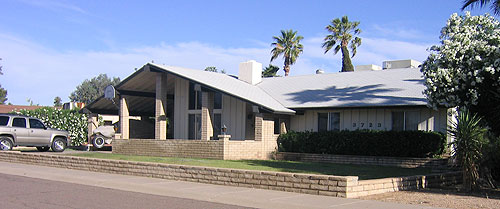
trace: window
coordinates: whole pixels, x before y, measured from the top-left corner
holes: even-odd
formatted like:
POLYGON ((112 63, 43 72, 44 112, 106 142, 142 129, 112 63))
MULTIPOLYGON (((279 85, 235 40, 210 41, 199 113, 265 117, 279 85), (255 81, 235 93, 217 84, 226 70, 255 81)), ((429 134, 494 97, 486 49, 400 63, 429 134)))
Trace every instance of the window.
POLYGON ((214 95, 214 109, 222 109, 222 93, 218 92, 217 91, 214 95))
POLYGON ((392 130, 396 131, 413 130, 418 130, 419 119, 420 115, 418 111, 400 111, 398 112, 392 112, 392 130))
POLYGON ((195 85, 194 83, 190 83, 189 86, 189 108, 190 110, 201 109, 201 97, 202 95, 201 91, 196 91, 195 89, 195 85))
POLYGON ((188 138, 191 139, 201 139, 201 114, 188 114, 188 130, 189 128, 188 134, 188 138))
POLYGON ((340 113, 336 112, 332 112, 330 113, 318 113, 318 131, 336 131, 340 130, 340 113))
POLYGON ((15 127, 26 128, 26 120, 23 118, 14 118, 13 121, 12 126, 15 127))
POLYGON ((221 135, 221 118, 221 114, 219 113, 214 113, 213 122, 213 139, 218 139, 218 135, 221 135))
POLYGON ((45 127, 43 123, 41 121, 33 119, 29 119, 30 128, 41 129, 45 129, 45 127))
POLYGON ((8 124, 9 118, 8 116, 0 116, 0 126, 6 126, 8 124))

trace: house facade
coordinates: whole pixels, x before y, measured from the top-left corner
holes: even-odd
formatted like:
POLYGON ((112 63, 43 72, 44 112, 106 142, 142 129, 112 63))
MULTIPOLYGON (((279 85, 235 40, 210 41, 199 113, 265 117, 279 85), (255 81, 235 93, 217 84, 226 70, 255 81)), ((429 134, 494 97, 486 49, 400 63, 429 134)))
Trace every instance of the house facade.
POLYGON ((119 114, 120 122, 118 138, 113 145, 113 152, 133 154, 185 157, 203 157, 225 159, 268 159, 276 148, 276 140, 280 133, 291 131, 355 130, 360 129, 387 130, 420 130, 445 132, 448 119, 447 109, 441 108, 434 110, 426 107, 426 100, 422 93, 424 89, 423 80, 419 69, 414 66, 414 60, 384 64, 385 70, 360 68, 356 72, 321 74, 287 77, 261 78, 262 65, 254 61, 240 63, 238 77, 217 73, 149 63, 145 65, 115 87, 117 95, 113 100, 102 97, 85 107, 93 114, 119 114), (392 64, 399 69, 387 67, 392 64))

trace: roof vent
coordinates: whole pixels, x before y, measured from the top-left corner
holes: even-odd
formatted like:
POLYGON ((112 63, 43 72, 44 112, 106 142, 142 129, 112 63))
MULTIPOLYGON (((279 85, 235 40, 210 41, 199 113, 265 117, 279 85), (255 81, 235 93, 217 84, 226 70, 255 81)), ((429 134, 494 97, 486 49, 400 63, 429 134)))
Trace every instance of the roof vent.
POLYGON ((238 76, 239 80, 241 80, 253 85, 260 83, 262 80, 262 64, 255 61, 256 60, 251 60, 249 61, 240 63, 239 66, 239 72, 238 76))
POLYGON ((324 70, 320 69, 317 69, 316 72, 316 74, 324 74, 324 70))
POLYGON ((419 68, 419 67, 422 63, 418 61, 410 59, 406 60, 402 60, 384 61, 383 64, 383 69, 391 69, 408 68, 419 68))

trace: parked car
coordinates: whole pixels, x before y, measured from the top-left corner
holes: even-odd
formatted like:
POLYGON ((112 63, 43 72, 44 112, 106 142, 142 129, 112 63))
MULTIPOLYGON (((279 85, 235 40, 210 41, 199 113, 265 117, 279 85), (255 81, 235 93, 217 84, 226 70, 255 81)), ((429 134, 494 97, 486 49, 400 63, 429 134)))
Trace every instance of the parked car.
POLYGON ((61 152, 65 150, 67 146, 71 144, 69 133, 66 131, 48 128, 42 121, 36 118, 12 114, 0 114, 0 150, 10 150, 16 146, 36 147, 40 151, 47 151, 50 149, 55 152, 61 152))

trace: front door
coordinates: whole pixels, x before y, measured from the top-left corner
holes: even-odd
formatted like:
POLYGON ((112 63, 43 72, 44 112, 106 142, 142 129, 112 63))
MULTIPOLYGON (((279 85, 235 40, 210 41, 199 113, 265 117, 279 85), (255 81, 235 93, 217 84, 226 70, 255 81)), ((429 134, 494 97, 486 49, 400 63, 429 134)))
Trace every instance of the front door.
POLYGON ((27 123, 25 118, 15 117, 12 122, 12 128, 13 132, 16 136, 16 144, 19 145, 24 145, 29 144, 29 131, 27 128, 27 123))
POLYGON ((50 143, 51 137, 51 132, 47 130, 43 123, 41 121, 34 119, 29 119, 29 126, 30 124, 29 131, 29 141, 34 145, 43 144, 41 145, 46 145, 50 143))

